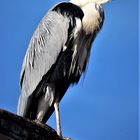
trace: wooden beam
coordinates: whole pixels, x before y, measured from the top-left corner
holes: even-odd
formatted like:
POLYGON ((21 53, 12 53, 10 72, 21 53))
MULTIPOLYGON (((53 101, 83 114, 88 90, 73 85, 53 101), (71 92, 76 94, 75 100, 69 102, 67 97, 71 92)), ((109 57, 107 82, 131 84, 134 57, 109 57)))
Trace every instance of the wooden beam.
POLYGON ((57 135, 56 131, 49 126, 45 124, 38 124, 32 121, 26 119, 4 110, 0 109, 0 133, 3 135, 12 139, 19 140, 63 140, 57 135))

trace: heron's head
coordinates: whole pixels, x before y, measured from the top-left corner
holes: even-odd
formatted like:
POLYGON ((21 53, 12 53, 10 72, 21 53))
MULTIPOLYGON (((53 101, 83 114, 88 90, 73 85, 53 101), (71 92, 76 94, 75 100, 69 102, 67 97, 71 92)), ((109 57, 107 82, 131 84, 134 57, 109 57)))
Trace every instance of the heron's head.
POLYGON ((79 6, 80 7, 82 7, 90 3, 94 3, 100 5, 106 4, 107 3, 111 1, 112 0, 71 0, 69 1, 79 6))

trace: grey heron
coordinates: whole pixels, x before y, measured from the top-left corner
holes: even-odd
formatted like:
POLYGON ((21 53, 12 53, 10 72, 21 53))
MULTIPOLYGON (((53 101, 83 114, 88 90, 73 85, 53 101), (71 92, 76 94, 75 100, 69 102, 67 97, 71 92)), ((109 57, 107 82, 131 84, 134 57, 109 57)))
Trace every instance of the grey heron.
POLYGON ((92 43, 98 33, 102 27, 104 19, 104 13, 102 5, 110 1, 108 0, 72 0, 68 2, 62 2, 56 5, 48 11, 41 21, 34 33, 30 41, 22 66, 20 78, 21 93, 19 98, 17 114, 24 117, 29 119, 34 120, 45 123, 49 118, 55 110, 56 114, 56 118, 57 132, 60 137, 62 137, 60 122, 59 104, 61 100, 68 88, 72 84, 77 84, 81 76, 85 71, 89 59, 92 43))

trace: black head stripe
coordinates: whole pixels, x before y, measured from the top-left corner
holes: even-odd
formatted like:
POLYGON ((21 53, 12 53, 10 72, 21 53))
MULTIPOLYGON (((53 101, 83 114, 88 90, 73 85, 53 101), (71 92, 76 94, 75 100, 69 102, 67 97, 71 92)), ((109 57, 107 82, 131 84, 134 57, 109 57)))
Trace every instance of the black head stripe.
POLYGON ((82 19, 84 15, 84 14, 80 7, 71 3, 64 2, 62 3, 61 3, 55 6, 52 10, 52 11, 56 11, 61 13, 63 15, 67 15, 68 16, 80 18, 82 21, 82 19))

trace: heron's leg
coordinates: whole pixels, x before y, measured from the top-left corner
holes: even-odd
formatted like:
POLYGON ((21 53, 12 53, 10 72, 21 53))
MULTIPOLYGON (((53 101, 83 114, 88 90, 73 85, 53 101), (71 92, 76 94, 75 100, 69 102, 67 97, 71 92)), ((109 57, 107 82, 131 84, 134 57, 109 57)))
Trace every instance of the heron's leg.
POLYGON ((37 114, 37 120, 41 122, 42 122, 46 113, 50 107, 51 107, 54 100, 54 96, 55 92, 54 88, 50 85, 47 85, 46 89, 45 87, 43 91, 44 93, 45 94, 41 96, 38 103, 37 114))
POLYGON ((62 134, 60 120, 60 116, 59 107, 59 103, 57 102, 55 102, 54 105, 56 117, 56 123, 57 129, 57 133, 62 139, 62 134))

